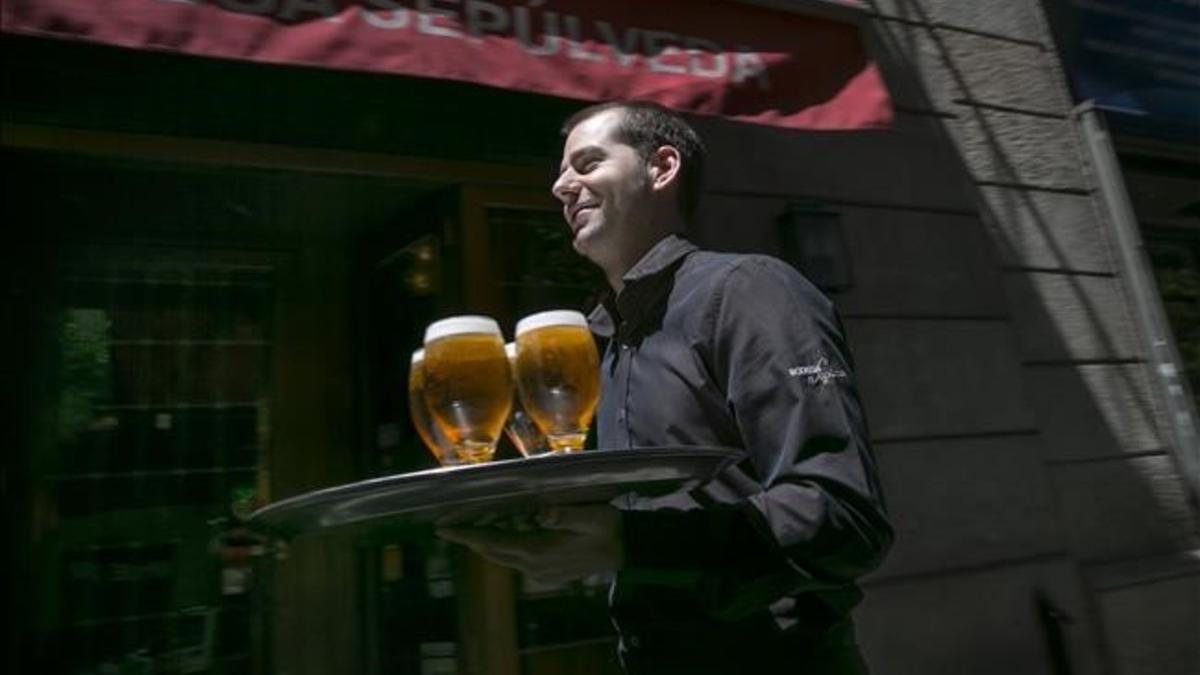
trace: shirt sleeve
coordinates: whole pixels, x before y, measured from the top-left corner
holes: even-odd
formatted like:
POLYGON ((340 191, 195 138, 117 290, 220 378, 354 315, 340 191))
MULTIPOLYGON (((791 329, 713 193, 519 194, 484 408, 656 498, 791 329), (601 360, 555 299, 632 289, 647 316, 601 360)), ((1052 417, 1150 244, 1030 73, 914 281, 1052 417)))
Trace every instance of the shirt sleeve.
POLYGON ((756 256, 743 259, 731 270, 711 304, 705 359, 717 384, 724 390, 748 457, 723 480, 733 485, 740 498, 714 502, 699 510, 629 512, 623 518, 627 577, 674 579, 692 586, 711 613, 731 619, 764 607, 782 596, 842 587, 879 565, 894 536, 887 520, 856 385, 852 360, 832 304, 791 267, 776 259, 756 256))

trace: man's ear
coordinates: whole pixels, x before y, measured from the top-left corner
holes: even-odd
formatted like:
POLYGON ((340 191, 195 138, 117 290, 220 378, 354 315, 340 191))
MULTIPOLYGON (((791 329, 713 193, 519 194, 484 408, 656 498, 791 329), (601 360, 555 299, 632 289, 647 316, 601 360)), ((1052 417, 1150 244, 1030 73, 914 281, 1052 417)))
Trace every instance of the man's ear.
POLYGON ((678 150, 671 146, 661 146, 650 156, 648 164, 649 174, 651 181, 651 187, 656 190, 665 188, 671 185, 677 178, 681 167, 682 159, 678 150))

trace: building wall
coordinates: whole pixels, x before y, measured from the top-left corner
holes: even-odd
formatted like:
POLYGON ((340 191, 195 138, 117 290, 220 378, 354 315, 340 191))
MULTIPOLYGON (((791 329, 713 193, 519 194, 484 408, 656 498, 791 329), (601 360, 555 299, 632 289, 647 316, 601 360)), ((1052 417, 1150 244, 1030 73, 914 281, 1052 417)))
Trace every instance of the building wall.
MULTIPOLYGON (((855 284, 836 296, 852 342, 898 539, 887 565, 867 581, 868 598, 858 615, 860 636, 876 673, 1102 673, 1114 675, 1196 672, 1200 576, 1194 556, 1197 525, 1172 461, 1143 345, 1072 122, 1069 97, 1038 1, 872 0, 866 24, 901 113, 890 131, 843 134, 794 133, 710 119, 699 123, 711 144, 713 173, 698 236, 708 245, 729 250, 779 251, 775 219, 792 200, 817 200, 841 213, 855 284)), ((421 154, 421 141, 395 130, 426 127, 346 114, 331 124, 306 96, 298 73, 272 70, 273 92, 287 91, 297 102, 288 112, 234 120, 206 109, 256 87, 259 69, 226 64, 206 81, 230 89, 187 88, 165 106, 161 86, 138 86, 134 72, 99 64, 106 77, 76 77, 92 84, 86 107, 65 105, 45 74, 35 70, 12 119, 223 139, 421 154)), ((396 111, 400 100, 420 101, 422 123, 447 115, 431 105, 472 109, 464 88, 440 97, 375 86, 370 78, 338 74, 348 100, 378 91, 361 109, 396 111)), ((454 154, 477 159, 553 156, 558 141, 535 126, 503 118, 503 126, 531 133, 504 143, 463 133, 454 154)), ((298 581, 310 570, 345 570, 350 560, 314 549, 294 554, 313 563, 284 580, 284 594, 303 595, 298 581)), ((292 469, 296 489, 334 480, 335 473, 292 469)), ((293 666, 319 669, 314 644, 289 656, 293 666)), ((354 609, 350 597, 332 592, 322 601, 344 614, 354 609)), ((320 617, 286 625, 284 630, 322 630, 320 617)), ((349 637, 333 659, 354 660, 349 637)), ((427 133, 429 144, 443 143, 449 133, 427 133)), ((442 91, 445 83, 407 84, 442 91)), ((320 373, 303 378, 316 387, 320 373)))
POLYGON ((991 3, 944 0, 874 0, 865 23, 900 112, 892 131, 850 134, 794 134, 718 121, 702 121, 714 167, 699 236, 709 246, 730 250, 779 251, 774 221, 791 200, 816 200, 841 213, 854 285, 835 297, 849 331, 898 539, 887 565, 867 581, 868 598, 859 613, 859 632, 873 667, 878 673, 1191 673, 1199 662, 1197 600, 1200 596, 1196 513, 1175 465, 1145 346, 1070 112, 1073 104, 1038 0, 991 3))

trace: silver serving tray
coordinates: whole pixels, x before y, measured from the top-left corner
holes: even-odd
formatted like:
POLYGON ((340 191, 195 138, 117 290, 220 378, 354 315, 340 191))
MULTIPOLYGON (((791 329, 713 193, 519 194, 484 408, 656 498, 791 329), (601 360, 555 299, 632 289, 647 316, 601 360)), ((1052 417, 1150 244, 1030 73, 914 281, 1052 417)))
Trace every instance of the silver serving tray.
POLYGON ((579 453, 506 460, 474 465, 441 468, 376 478, 301 494, 265 506, 251 515, 249 525, 287 538, 352 525, 399 527, 427 525, 433 521, 468 519, 480 515, 552 504, 604 503, 626 494, 659 495, 700 485, 745 456, 739 449, 694 447, 657 447, 616 450, 590 450, 579 453))

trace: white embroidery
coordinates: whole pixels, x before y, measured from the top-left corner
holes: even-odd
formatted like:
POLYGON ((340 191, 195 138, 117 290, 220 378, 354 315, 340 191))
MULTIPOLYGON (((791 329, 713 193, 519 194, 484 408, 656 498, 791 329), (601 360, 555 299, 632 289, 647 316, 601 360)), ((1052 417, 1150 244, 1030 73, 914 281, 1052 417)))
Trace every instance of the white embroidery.
POLYGON ((793 367, 788 369, 788 374, 793 377, 805 377, 808 384, 813 385, 824 385, 835 379, 845 378, 847 374, 844 370, 830 365, 827 357, 821 356, 814 365, 793 367))

